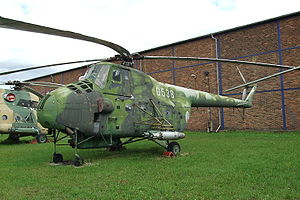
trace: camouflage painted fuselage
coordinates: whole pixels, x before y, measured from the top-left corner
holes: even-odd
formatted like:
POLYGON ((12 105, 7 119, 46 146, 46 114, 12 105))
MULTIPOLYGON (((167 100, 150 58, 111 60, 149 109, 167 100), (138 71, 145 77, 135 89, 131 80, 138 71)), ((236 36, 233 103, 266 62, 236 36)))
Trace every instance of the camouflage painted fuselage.
POLYGON ((40 133, 46 133, 46 129, 41 126, 37 121, 37 116, 35 108, 37 107, 39 99, 37 96, 29 92, 22 90, 18 90, 0 89, 0 134, 9 134, 14 135, 18 137, 23 136, 33 135, 34 136, 40 133), (6 99, 7 95, 14 95, 14 101, 9 101, 6 99))
POLYGON ((78 131, 78 140, 81 141, 93 136, 93 138, 77 146, 81 148, 106 147, 119 143, 119 138, 130 137, 143 137, 145 132, 154 130, 167 131, 183 131, 187 124, 190 114, 191 107, 205 107, 209 106, 226 107, 251 107, 252 97, 244 101, 185 88, 159 82, 142 72, 134 69, 111 63, 97 63, 92 66, 83 78, 79 81, 54 90, 41 100, 38 109, 38 118, 40 123, 45 127, 59 130, 63 132, 67 133, 66 129, 78 131))

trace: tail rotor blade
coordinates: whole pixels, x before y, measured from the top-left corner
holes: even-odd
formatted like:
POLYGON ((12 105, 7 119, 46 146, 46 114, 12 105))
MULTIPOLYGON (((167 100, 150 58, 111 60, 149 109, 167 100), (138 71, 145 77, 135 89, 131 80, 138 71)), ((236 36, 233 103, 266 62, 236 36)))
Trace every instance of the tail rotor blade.
POLYGON ((242 79, 245 84, 247 83, 243 75, 238 67, 236 66, 237 69, 242 79))
POLYGON ((247 88, 244 88, 242 95, 242 100, 245 100, 247 95, 247 88))
POLYGON ((248 83, 237 86, 226 90, 224 91, 227 92, 240 88, 255 84, 256 83, 272 78, 280 75, 286 73, 296 70, 300 70, 300 66, 296 67, 292 67, 294 68, 290 69, 276 73, 262 78, 252 81, 248 82, 248 83))

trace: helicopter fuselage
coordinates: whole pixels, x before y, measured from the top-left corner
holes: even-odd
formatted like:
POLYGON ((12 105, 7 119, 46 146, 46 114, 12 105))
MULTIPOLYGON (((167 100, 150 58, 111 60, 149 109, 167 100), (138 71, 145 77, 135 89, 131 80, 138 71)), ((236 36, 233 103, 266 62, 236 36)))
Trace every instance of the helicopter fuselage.
POLYGON ((23 90, 13 89, 0 89, 0 134, 8 134, 16 138, 24 136, 30 136, 28 135, 36 136, 41 133, 46 133, 46 129, 39 124, 37 120, 36 108, 38 104, 39 98, 35 95, 29 92, 23 90))
POLYGON ((120 138, 131 137, 135 138, 142 137, 150 137, 158 133, 167 136, 174 132, 173 139, 180 139, 185 136, 180 134, 186 127, 189 119, 191 107, 204 107, 208 106, 231 107, 251 107, 249 101, 245 101, 212 94, 163 83, 157 81, 151 77, 140 71, 117 64, 105 62, 92 65, 83 78, 77 82, 66 85, 51 92, 40 101, 38 108, 38 118, 40 123, 45 127, 58 130, 70 135, 76 131, 78 140, 83 141, 89 138, 86 142, 81 143, 77 148, 87 148, 104 147, 114 145, 120 142, 120 138))

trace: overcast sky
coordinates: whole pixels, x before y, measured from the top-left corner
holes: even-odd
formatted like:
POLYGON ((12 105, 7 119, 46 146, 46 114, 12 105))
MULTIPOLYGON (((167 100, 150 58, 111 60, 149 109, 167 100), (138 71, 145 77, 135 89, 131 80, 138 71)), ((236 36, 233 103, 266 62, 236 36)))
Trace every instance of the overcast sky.
MULTIPOLYGON (((131 52, 136 52, 219 31, 264 20, 299 11, 300 5, 300 0, 286 0, 282 1, 270 0, 156 0, 53 0, 49 1, 33 0, 0 0, 0 16, 55 28, 76 32, 110 41, 122 46, 131 52)), ((110 57, 116 55, 114 51, 96 44, 76 40, 0 28, 0 72, 22 67, 48 64, 60 62, 110 57)), ((22 80, 69 68, 65 66, 45 70, 0 77, 0 81, 15 79, 22 80)))

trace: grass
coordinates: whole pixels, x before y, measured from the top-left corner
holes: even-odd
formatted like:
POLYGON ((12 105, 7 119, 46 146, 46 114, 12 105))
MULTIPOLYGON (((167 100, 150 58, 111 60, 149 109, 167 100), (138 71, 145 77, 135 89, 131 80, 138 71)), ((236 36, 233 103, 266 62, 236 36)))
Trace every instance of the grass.
MULTIPOLYGON (((187 132, 186 139, 179 141, 182 148, 182 155, 175 158, 166 158, 161 156, 163 149, 157 145, 146 141, 129 145, 125 151, 117 152, 108 152, 103 149, 81 150, 80 155, 84 157, 86 162, 85 166, 78 168, 71 166, 60 166, 49 164, 52 159, 53 144, 34 144, 0 145, 0 179, 1 183, 0 194, 0 199, 132 199, 300 199, 300 132, 275 133, 271 132, 226 132, 215 134, 211 134, 200 132, 187 132)), ((60 147, 60 151, 67 160, 73 159, 73 149, 68 147, 60 147)), ((7 136, 0 136, 0 141, 4 140, 7 136)))

